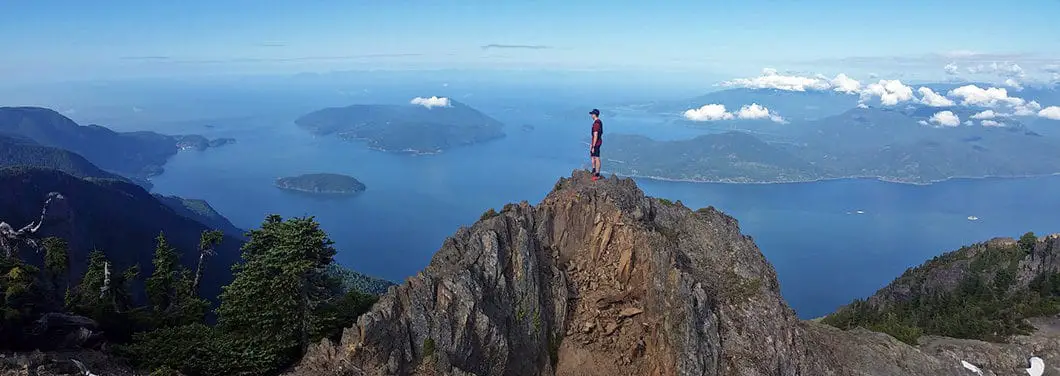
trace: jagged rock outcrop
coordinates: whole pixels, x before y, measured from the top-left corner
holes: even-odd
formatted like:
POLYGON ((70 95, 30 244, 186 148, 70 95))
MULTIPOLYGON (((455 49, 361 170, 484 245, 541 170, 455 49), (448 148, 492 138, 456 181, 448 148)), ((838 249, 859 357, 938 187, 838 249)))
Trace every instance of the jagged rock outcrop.
POLYGON ((360 317, 356 325, 346 330, 339 344, 324 342, 311 347, 303 361, 288 373, 294 375, 857 375, 969 375, 959 362, 960 352, 928 354, 886 335, 862 330, 843 331, 817 323, 800 321, 782 298, 775 272, 750 237, 741 234, 736 220, 712 208, 692 210, 681 205, 646 197, 631 179, 609 178, 593 182, 587 172, 576 171, 571 178, 563 178, 539 205, 513 204, 448 238, 425 270, 388 291, 370 312, 360 317))
POLYGON ((133 376, 138 374, 131 371, 125 364, 98 351, 38 352, 28 353, 0 353, 0 376, 133 376))

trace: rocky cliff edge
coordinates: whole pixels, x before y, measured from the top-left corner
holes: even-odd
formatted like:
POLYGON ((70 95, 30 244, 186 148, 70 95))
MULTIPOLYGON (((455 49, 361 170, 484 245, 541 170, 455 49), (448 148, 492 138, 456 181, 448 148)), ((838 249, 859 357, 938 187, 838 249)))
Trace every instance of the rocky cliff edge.
MULTIPOLYGON (((801 321, 781 297, 776 274, 750 237, 741 234, 736 220, 710 207, 693 211, 678 203, 646 197, 632 179, 609 178, 593 182, 587 172, 577 171, 569 178, 562 178, 540 204, 514 203, 449 237, 425 269, 387 292, 372 310, 344 333, 340 343, 323 342, 311 347, 302 362, 287 373, 293 375, 765 375, 972 375, 960 362, 966 351, 983 351, 978 343, 957 341, 925 351, 904 344, 887 335, 860 330, 843 331, 812 322, 801 321)), ((1019 365, 1011 362, 984 366, 1003 367, 1003 374, 1017 374, 1019 365)), ((1019 360, 1024 349, 1013 349, 1012 359, 1019 360)), ((998 345, 983 344, 999 354, 998 345)))

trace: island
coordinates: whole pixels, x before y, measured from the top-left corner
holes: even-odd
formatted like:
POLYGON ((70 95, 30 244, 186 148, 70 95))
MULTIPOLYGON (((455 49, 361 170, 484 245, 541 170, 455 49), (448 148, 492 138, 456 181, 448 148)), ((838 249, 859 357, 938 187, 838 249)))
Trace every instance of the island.
POLYGON ((177 147, 181 150, 197 150, 201 151, 210 148, 218 147, 230 144, 235 142, 235 138, 221 138, 210 140, 203 136, 199 135, 178 136, 177 147))
POLYGON ((415 155, 438 154, 448 149, 480 143, 505 137, 502 123, 460 102, 446 98, 433 97, 428 99, 416 98, 411 104, 399 105, 358 104, 345 107, 326 108, 305 115, 294 121, 297 125, 319 135, 326 136, 331 135, 348 140, 365 142, 370 148, 382 151, 415 155))
POLYGON ((355 178, 350 176, 330 173, 316 173, 312 174, 307 174, 291 177, 278 178, 275 184, 280 189, 316 194, 339 195, 347 195, 359 193, 366 190, 366 186, 361 182, 355 178))

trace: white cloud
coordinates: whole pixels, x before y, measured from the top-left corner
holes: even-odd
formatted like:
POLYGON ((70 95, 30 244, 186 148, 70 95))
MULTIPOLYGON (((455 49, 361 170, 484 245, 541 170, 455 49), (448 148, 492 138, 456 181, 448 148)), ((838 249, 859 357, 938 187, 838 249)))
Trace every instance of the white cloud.
POLYGON ((881 80, 877 83, 869 84, 860 94, 860 101, 863 102, 868 99, 879 97, 882 104, 888 106, 894 106, 901 102, 913 100, 914 98, 912 88, 901 83, 900 80, 881 80))
POLYGON ((1050 106, 1043 109, 1038 112, 1038 116, 1049 119, 1056 120, 1060 120, 1060 106, 1050 106))
POLYGON ((861 87, 861 83, 857 80, 853 79, 842 73, 839 73, 835 78, 831 80, 831 84, 834 88, 835 91, 841 92, 849 94, 854 94, 858 93, 861 87))
POLYGON ((707 121, 728 120, 733 118, 734 116, 726 110, 725 106, 720 104, 708 104, 696 109, 690 109, 685 111, 683 115, 686 119, 694 121, 707 121))
POLYGON ((1042 68, 1043 71, 1050 73, 1060 73, 1060 64, 1050 64, 1042 68))
POLYGON ((683 115, 686 119, 694 121, 713 121, 739 119, 749 120, 754 119, 768 119, 775 122, 782 123, 787 123, 782 117, 767 108, 756 103, 749 105, 744 105, 739 110, 734 113, 727 111, 724 105, 718 104, 708 104, 696 109, 690 109, 685 111, 683 115))
POLYGON ((972 74, 996 74, 1002 77, 1021 78, 1025 76, 1024 70, 1017 63, 1003 62, 1002 63, 994 62, 988 65, 983 64, 967 67, 968 72, 972 74))
POLYGON ((922 104, 933 107, 946 107, 953 106, 955 103, 948 98, 935 92, 931 89, 927 87, 920 87, 918 90, 922 97, 920 101, 922 104))
POLYGON ((741 119, 765 119, 767 118, 775 122, 782 123, 786 121, 784 119, 775 113, 767 109, 767 108, 756 103, 751 103, 753 104, 744 106, 734 115, 741 119))
POLYGON ((917 122, 920 124, 923 125, 928 125, 928 122, 924 120, 921 120, 917 122))
POLYGON ((409 103, 416 105, 421 105, 429 109, 435 107, 450 107, 451 105, 449 98, 433 96, 429 98, 417 97, 412 99, 409 103))
POLYGON ((1006 104, 1010 106, 1018 106, 1026 103, 1023 99, 1015 97, 1009 97, 1006 89, 993 87, 985 89, 979 87, 975 85, 965 85, 952 90, 947 95, 961 99, 961 104, 968 106, 991 107, 998 107, 999 105, 1006 104))
POLYGON ((970 120, 966 120, 963 124, 967 126, 972 126, 974 123, 970 120))
POLYGON ((943 126, 951 126, 949 127, 957 126, 961 123, 959 117, 950 111, 943 111, 933 114, 929 120, 929 122, 943 126))
POLYGON ((944 68, 945 71, 947 75, 952 75, 950 76, 958 75, 958 66, 953 63, 948 63, 944 68))
POLYGON ((753 78, 740 78, 729 81, 722 82, 721 86, 731 86, 758 89, 774 89, 790 91, 825 90, 829 89, 833 86, 829 81, 818 78, 795 76, 788 76, 779 74, 776 69, 770 68, 764 68, 761 76, 753 78))
POLYGON ((1023 89, 1022 85, 1019 82, 1012 78, 1007 78, 1004 83, 1005 85, 1013 88, 1019 91, 1023 89))
POLYGON ((973 119, 992 119, 996 117, 1001 116, 992 110, 986 110, 975 114, 970 117, 973 119))
POLYGON ((993 120, 982 120, 981 123, 982 126, 1003 126, 1004 124, 998 122, 993 120))
POLYGON ((1042 107, 1039 103, 1035 101, 1031 101, 1024 104, 1015 105, 1013 109, 1014 110, 1013 114, 1016 116, 1035 116, 1042 107))

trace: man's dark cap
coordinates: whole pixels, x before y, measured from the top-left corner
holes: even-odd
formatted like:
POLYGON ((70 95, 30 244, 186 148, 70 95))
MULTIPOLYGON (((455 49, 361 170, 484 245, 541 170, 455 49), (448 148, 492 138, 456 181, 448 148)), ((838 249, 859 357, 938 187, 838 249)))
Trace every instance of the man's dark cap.
POLYGON ((600 115, 600 111, 597 109, 592 109, 589 113, 593 115, 599 116, 600 115))

